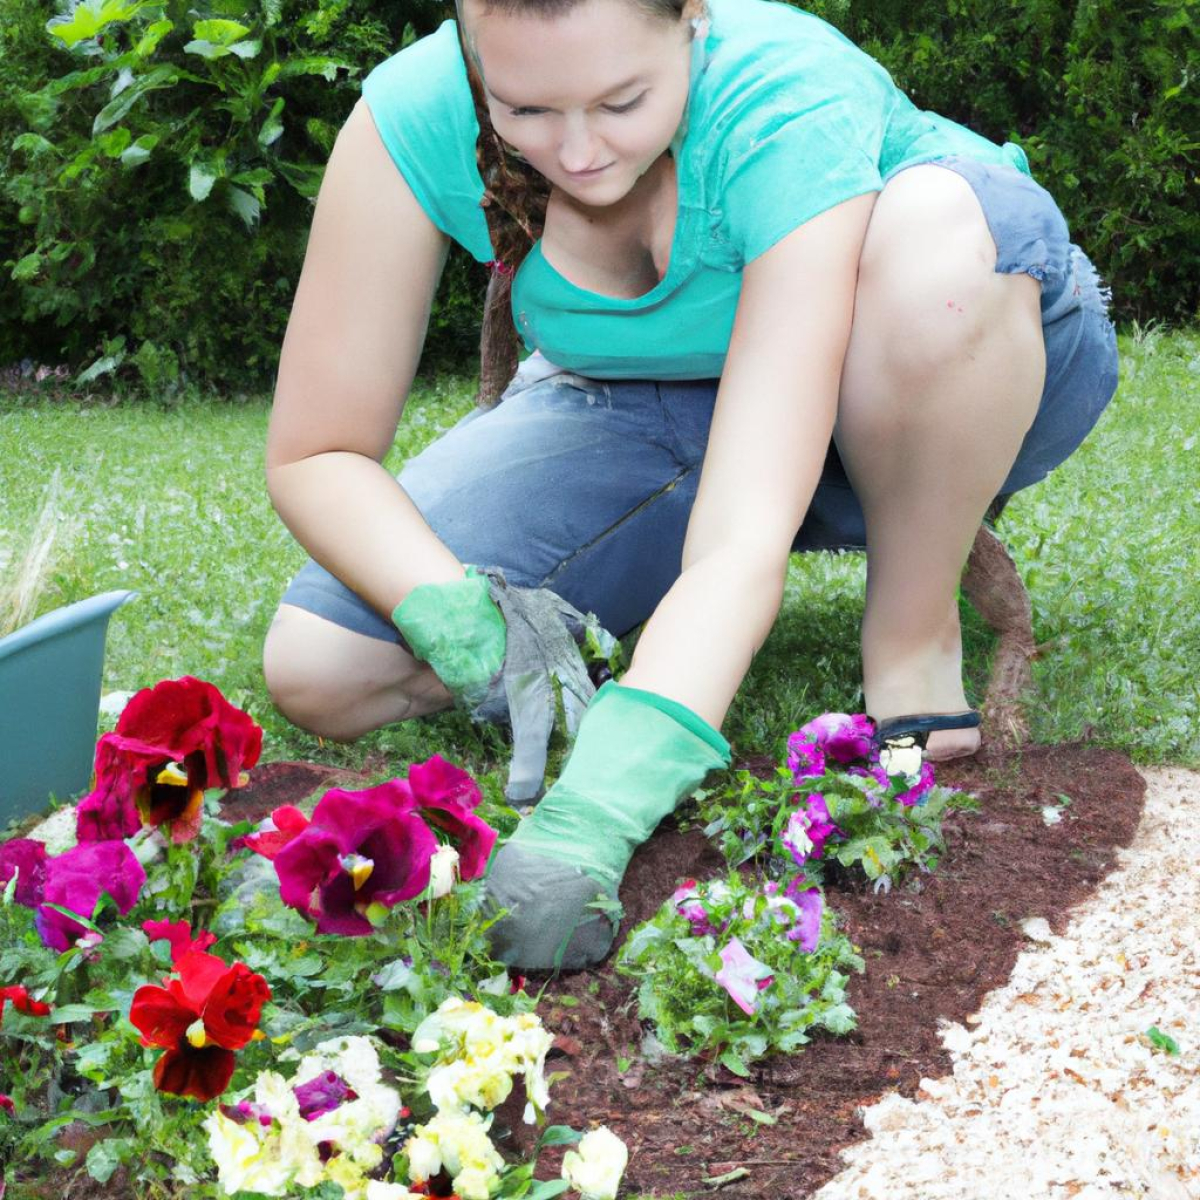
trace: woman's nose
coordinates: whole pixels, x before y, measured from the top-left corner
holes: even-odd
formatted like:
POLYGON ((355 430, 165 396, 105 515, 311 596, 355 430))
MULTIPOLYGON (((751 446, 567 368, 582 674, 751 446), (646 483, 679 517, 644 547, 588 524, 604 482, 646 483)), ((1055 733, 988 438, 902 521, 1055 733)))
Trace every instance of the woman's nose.
POLYGON ((599 151, 598 140, 594 135, 584 114, 569 114, 565 117, 559 153, 560 166, 567 172, 580 172, 604 165, 599 160, 599 151))

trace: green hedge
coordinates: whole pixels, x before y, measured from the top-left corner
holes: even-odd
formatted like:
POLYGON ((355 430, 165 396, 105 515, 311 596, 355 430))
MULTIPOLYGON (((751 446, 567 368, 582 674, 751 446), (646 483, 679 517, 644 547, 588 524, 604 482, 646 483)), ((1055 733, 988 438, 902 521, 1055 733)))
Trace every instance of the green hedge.
MULTIPOLYGON (((188 382, 234 391, 270 385, 296 280, 323 162, 369 68, 410 39, 435 29, 446 9, 431 0, 69 0, 60 13, 44 0, 0 0, 0 342, 0 365, 21 357, 68 363, 92 379, 113 372, 160 394, 188 382)), ((810 6, 885 63, 918 103, 963 121, 991 138, 1021 140, 1039 177, 1058 197, 1076 235, 1113 286, 1117 313, 1124 318, 1178 320, 1196 315, 1200 299, 1200 0, 1076 0, 819 0, 810 6)), ((453 259, 431 327, 430 349, 439 361, 468 365, 474 356, 482 272, 461 255, 453 259)))

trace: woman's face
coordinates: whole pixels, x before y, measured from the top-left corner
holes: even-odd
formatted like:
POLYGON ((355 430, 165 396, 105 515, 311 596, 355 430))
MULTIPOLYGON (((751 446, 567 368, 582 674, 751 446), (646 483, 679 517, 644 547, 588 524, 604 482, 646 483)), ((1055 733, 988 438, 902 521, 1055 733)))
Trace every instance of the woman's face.
POLYGON ((608 206, 622 199, 671 144, 685 110, 689 87, 692 29, 687 16, 667 21, 647 13, 628 0, 583 0, 565 13, 551 18, 489 11, 484 0, 462 0, 465 33, 483 79, 491 119, 496 132, 552 184, 586 206, 608 206))

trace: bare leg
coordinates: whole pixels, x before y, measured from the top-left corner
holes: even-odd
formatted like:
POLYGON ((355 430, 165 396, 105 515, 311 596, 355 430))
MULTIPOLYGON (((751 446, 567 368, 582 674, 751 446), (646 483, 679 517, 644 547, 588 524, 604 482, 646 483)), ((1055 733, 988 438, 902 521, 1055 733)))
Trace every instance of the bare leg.
POLYGON ((284 604, 279 608, 264 645, 264 672, 271 697, 279 709, 293 724, 334 740, 349 741, 381 726, 448 708, 452 698, 430 667, 407 654, 400 646, 355 633, 303 609, 284 604))
MULTIPOLYGON (((868 573, 862 643, 865 705, 875 719, 910 713, 959 711, 967 707, 961 677, 961 639, 956 602, 959 578, 986 509, 1002 484, 1036 412, 1044 380, 1044 348, 1040 320, 1040 285, 1029 276, 995 274, 996 248, 972 189, 960 175, 928 164, 904 171, 887 185, 876 203, 863 250, 853 327, 843 375, 836 433, 838 447, 867 519, 868 573)), ((936 732, 929 740, 930 758, 970 754, 979 746, 977 730, 936 732)))

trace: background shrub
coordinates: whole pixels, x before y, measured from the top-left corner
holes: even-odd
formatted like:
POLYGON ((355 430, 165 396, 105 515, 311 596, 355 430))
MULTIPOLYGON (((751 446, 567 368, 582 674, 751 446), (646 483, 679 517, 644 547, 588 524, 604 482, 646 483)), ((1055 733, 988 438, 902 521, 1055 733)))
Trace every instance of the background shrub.
MULTIPOLYGON (((433 30, 451 6, 423 0, 68 0, 60 11, 45 0, 0 0, 0 323, 0 365, 17 358, 70 363, 87 380, 118 374, 161 396, 188 382, 226 390, 268 387, 272 380, 323 164, 368 70, 407 41, 433 30)), ((1116 313, 1123 318, 1178 320, 1200 308, 1200 0, 816 0, 807 7, 834 23, 885 64, 918 104, 962 121, 994 140, 1018 139, 1114 291, 1116 313)), ((428 362, 473 366, 483 271, 460 252, 452 257, 430 328, 428 362)))

